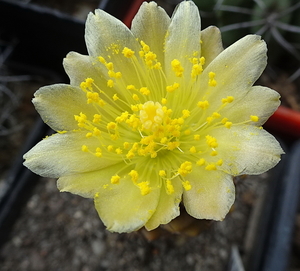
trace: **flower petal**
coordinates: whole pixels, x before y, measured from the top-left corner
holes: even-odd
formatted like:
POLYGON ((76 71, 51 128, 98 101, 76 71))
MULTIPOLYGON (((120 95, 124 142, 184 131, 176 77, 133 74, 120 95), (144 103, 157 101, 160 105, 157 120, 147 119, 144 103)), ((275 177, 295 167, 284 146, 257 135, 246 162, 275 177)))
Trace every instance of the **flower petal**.
MULTIPOLYGON (((24 165, 34 172, 42 176, 55 178, 67 175, 91 171, 98 170, 117 163, 117 161, 95 156, 88 152, 82 152, 82 145, 86 144, 87 140, 85 136, 86 132, 69 132, 62 134, 55 134, 42 140, 23 156, 25 160, 24 165)), ((88 140, 90 149, 94 151, 99 145, 97 138, 89 138, 88 140)))
POLYGON ((79 86, 81 82, 85 81, 87 77, 88 78, 92 78, 95 80, 95 84, 100 85, 106 85, 106 83, 105 76, 101 76, 101 72, 99 75, 99 70, 96 69, 91 60, 90 56, 83 55, 75 52, 71 52, 67 54, 66 58, 64 58, 63 62, 64 68, 70 79, 70 84, 74 86, 79 86))
POLYGON ((199 89, 204 91, 199 92, 199 98, 202 99, 209 100, 211 105, 210 108, 219 108, 221 100, 229 95, 237 99, 244 97, 248 90, 258 78, 260 76, 266 65, 267 57, 266 52, 267 50, 265 42, 257 35, 248 35, 224 50, 206 67, 201 75, 201 81, 200 79, 199 89), (216 86, 209 86, 208 84, 210 71, 211 72, 215 73, 216 86))
POLYGON ((111 79, 105 66, 99 59, 98 57, 103 57, 106 62, 113 64, 113 71, 121 74, 122 79, 116 80, 121 85, 116 84, 117 90, 119 87, 119 92, 121 95, 126 87, 124 83, 141 87, 141 83, 140 79, 145 73, 146 69, 144 64, 139 56, 139 52, 141 46, 132 33, 122 22, 102 10, 97 9, 94 14, 90 13, 87 19, 85 36, 88 52, 93 60, 93 63, 100 74, 106 74, 106 78, 107 80, 111 79), (125 57, 122 52, 125 47, 126 47, 133 51, 135 55, 129 58, 125 57), (138 70, 139 74, 135 68, 139 66, 138 70), (127 79, 123 83, 122 78, 127 79))
POLYGON ((78 128, 76 121, 74 119, 74 115, 83 112, 87 113, 90 109, 86 102, 86 98, 84 92, 80 89, 69 85, 61 84, 52 85, 43 87, 36 91, 34 95, 33 103, 36 109, 42 117, 43 121, 55 131, 72 130, 78 128))
POLYGON ((284 153, 276 139, 270 134, 264 130, 250 125, 236 125, 238 126, 233 126, 229 129, 221 127, 211 130, 210 134, 218 140, 219 144, 217 151, 219 156, 223 161, 223 165, 219 168, 227 173, 234 175, 234 176, 244 174, 260 174, 275 166, 280 160, 280 155, 284 153))
POLYGON ((140 40, 144 41, 157 56, 158 62, 159 60, 163 66, 164 62, 164 54, 163 52, 164 42, 167 30, 170 23, 170 19, 165 10, 160 7, 154 2, 146 3, 145 1, 141 6, 138 12, 134 18, 132 22, 131 30, 134 35, 140 40))
POLYGON ((158 203, 160 194, 160 189, 153 189, 148 195, 141 195, 140 189, 136 187, 131 180, 125 179, 121 179, 119 184, 109 186, 108 188, 104 188, 99 190, 95 197, 95 206, 98 212, 98 213, 108 230, 114 232, 129 232, 137 230, 144 226, 145 224, 154 213, 158 203))
MULTIPOLYGON (((187 67, 191 67, 190 57, 191 59, 194 55, 195 57, 194 53, 200 53, 200 32, 201 26, 199 12, 196 6, 193 1, 183 1, 178 5, 176 10, 174 11, 168 31, 165 44, 165 64, 167 68, 166 71, 168 77, 174 78, 174 73, 172 72, 171 65, 172 60, 177 59, 180 61, 183 68, 187 67)), ((186 68, 184 73, 189 81, 191 70, 186 68)))
POLYGON ((118 163, 120 164, 113 165, 100 170, 70 175, 60 177, 57 182, 57 186, 60 192, 69 192, 88 198, 94 198, 95 194, 100 190, 106 185, 110 183, 111 176, 115 175, 120 169, 124 166, 123 163, 118 163))
POLYGON ((232 178, 231 176, 223 172, 219 171, 207 171, 202 168, 196 167, 187 177, 192 187, 189 191, 184 191, 183 196, 183 202, 187 213, 196 218, 200 219, 204 219, 223 220, 226 215, 229 211, 234 201, 235 197, 235 189, 232 178))
MULTIPOLYGON (((90 12, 87 18, 86 25, 85 39, 89 55, 94 57, 103 56, 107 55, 107 49, 111 49, 112 44, 116 45, 112 51, 117 55, 119 54, 117 50, 119 46, 127 46, 136 51, 139 48, 138 43, 130 30, 119 20, 102 10, 97 9, 94 14, 90 12)), ((119 48, 121 50, 124 48, 119 48)))
POLYGON ((223 48, 220 30, 216 27, 214 26, 210 26, 205 29, 201 31, 201 54, 205 59, 205 63, 204 68, 209 64, 210 64, 212 60, 218 56, 224 49, 223 48))
POLYGON ((280 104, 280 97, 279 93, 269 88, 260 86, 255 86, 248 89, 249 90, 243 98, 236 100, 226 107, 222 116, 228 118, 231 122, 236 123, 240 123, 249 120, 251 115, 259 116, 259 121, 252 123, 259 126, 265 123, 269 117, 273 114, 280 104))
POLYGON ((146 224, 145 226, 148 231, 152 230, 156 228, 161 224, 165 224, 169 223, 169 222, 180 214, 179 205, 181 201, 182 194, 183 188, 180 182, 175 180, 171 183, 174 187, 174 193, 168 195, 163 187, 161 188, 161 192, 159 200, 158 205, 153 215, 146 224))

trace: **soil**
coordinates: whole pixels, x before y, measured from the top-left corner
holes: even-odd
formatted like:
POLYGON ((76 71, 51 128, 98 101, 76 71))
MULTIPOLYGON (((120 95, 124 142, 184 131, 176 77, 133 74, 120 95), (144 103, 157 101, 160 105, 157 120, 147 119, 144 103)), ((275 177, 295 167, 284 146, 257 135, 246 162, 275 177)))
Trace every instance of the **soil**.
POLYGON ((238 197, 232 211, 223 222, 215 222, 200 234, 196 236, 189 236, 185 234, 175 234, 161 229, 158 233, 151 233, 157 240, 148 240, 142 231, 128 234, 109 233, 100 220, 94 208, 91 200, 67 193, 58 193, 54 179, 41 179, 35 188, 30 199, 24 208, 11 233, 11 239, 3 247, 0 255, 1 259, 1 270, 5 271, 16 270, 21 271, 34 270, 82 270, 87 271, 98 270, 117 271, 160 270, 164 271, 179 270, 207 270, 218 271, 224 270, 228 262, 231 250, 234 245, 243 251, 248 222, 251 215, 251 210, 266 184, 268 174, 257 177, 249 177, 244 180, 240 180, 238 187, 238 197))

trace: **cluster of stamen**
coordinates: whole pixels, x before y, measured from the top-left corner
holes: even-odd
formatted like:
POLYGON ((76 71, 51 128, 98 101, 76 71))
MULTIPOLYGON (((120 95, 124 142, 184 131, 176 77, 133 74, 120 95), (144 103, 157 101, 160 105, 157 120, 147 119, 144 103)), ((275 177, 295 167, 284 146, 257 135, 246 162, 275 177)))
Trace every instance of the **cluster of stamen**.
MULTIPOLYGON (((178 59, 173 59, 167 68, 172 69, 179 82, 166 83, 166 77, 156 55, 145 42, 140 41, 141 49, 137 56, 134 51, 127 47, 122 50, 113 49, 112 54, 120 54, 131 63, 133 69, 138 70, 148 69, 152 79, 148 79, 141 74, 137 74, 140 84, 125 84, 120 71, 116 71, 112 62, 108 62, 103 56, 98 57, 99 63, 107 69, 107 85, 100 88, 92 78, 88 78, 79 86, 86 95, 86 101, 95 113, 87 115, 83 111, 74 117, 80 131, 86 131, 86 144, 81 147, 82 151, 103 159, 124 161, 125 167, 111 177, 110 184, 105 184, 103 188, 119 184, 123 179, 128 178, 140 189, 142 195, 150 194, 152 188, 151 181, 147 177, 146 169, 140 170, 134 166, 139 162, 157 161, 151 164, 160 182, 159 186, 164 186, 166 193, 170 195, 175 192, 173 182, 179 179, 183 187, 187 191, 194 188, 188 179, 194 167, 204 167, 206 171, 216 170, 224 165, 219 150, 219 140, 211 134, 205 132, 207 128, 222 126, 229 129, 235 124, 223 114, 223 109, 235 100, 233 96, 228 96, 221 99, 217 110, 211 111, 211 105, 207 99, 197 100, 188 109, 179 103, 175 107, 171 102, 176 100, 173 95, 184 97, 184 87, 180 81, 185 75, 185 69, 190 69, 190 77, 195 84, 198 78, 202 74, 205 63, 205 57, 194 57, 190 59, 191 67, 183 67, 178 59), (88 141, 92 138, 96 138, 98 143, 95 147, 95 141, 88 141), (115 89, 116 93, 112 94, 111 89, 115 89), (153 82, 153 78, 158 78, 157 82, 153 82), (163 161, 167 158, 168 163, 163 161)), ((217 76, 212 70, 206 79, 209 87, 217 87, 217 76)), ((255 122, 259 120, 257 116, 250 116, 249 121, 255 122)))

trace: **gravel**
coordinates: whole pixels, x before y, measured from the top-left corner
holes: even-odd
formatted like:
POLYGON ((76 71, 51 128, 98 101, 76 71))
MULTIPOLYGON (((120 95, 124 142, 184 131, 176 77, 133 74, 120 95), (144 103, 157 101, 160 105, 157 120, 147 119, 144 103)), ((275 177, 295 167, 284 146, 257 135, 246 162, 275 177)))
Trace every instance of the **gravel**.
POLYGON ((250 177, 245 180, 240 180, 238 186, 238 197, 233 209, 223 222, 215 222, 206 230, 197 236, 192 237, 184 234, 175 234, 161 229, 156 240, 149 241, 143 231, 126 234, 111 233, 105 229, 94 208, 92 200, 86 199, 67 193, 59 193, 56 187, 55 180, 42 178, 38 183, 12 230, 10 239, 2 248, 0 255, 1 271, 19 270, 17 271, 34 270, 80 270, 84 271, 99 270, 116 271, 159 270, 163 271, 178 270, 190 271, 207 270, 215 271, 224 270, 228 261, 232 245, 236 245, 243 251, 248 222, 252 208, 255 204, 262 188, 266 183, 266 179, 263 175, 258 177, 250 177))

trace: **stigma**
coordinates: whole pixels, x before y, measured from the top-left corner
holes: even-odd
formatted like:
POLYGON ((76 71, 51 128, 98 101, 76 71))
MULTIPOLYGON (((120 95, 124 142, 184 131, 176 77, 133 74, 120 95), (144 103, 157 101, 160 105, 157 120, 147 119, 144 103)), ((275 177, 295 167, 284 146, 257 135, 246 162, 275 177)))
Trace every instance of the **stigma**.
POLYGON ((143 104, 141 109, 140 112, 140 122, 141 120, 143 130, 151 131, 152 132, 156 132, 162 123, 164 118, 164 112, 162 106, 159 102, 147 101, 147 102, 143 104))

